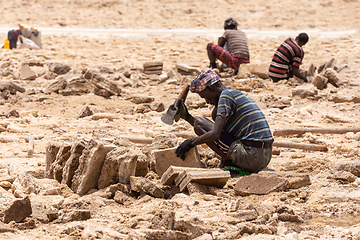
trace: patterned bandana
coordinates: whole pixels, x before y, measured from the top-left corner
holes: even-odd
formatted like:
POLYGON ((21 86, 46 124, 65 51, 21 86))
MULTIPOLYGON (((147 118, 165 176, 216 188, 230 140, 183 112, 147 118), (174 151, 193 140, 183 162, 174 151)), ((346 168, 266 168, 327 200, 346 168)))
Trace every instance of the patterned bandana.
POLYGON ((190 91, 194 93, 198 93, 204 90, 206 87, 214 84, 220 80, 217 74, 211 70, 207 70, 207 71, 202 72, 199 76, 192 80, 190 84, 190 91))

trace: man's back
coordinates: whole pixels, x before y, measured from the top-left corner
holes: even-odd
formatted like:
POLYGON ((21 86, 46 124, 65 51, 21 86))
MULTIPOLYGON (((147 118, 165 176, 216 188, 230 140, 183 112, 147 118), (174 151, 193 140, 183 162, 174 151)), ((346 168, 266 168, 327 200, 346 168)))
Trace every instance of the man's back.
POLYGON ((224 130, 231 134, 234 138, 239 139, 243 139, 259 141, 272 141, 273 139, 268 123, 264 115, 260 109, 253 100, 244 93, 237 90, 230 88, 226 88, 221 94, 218 105, 217 110, 217 115, 221 115, 225 112, 225 117, 228 117, 224 127, 224 130))
POLYGON ((227 41, 228 48, 230 53, 233 54, 245 57, 249 57, 249 52, 247 38, 245 34, 245 33, 240 30, 230 29, 226 29, 223 35, 223 36, 227 41))
POLYGON ((300 66, 304 55, 303 49, 298 45, 294 39, 288 38, 280 46, 276 51, 273 57, 271 64, 269 68, 269 76, 280 79, 289 79, 289 71, 293 66, 298 67, 300 66))

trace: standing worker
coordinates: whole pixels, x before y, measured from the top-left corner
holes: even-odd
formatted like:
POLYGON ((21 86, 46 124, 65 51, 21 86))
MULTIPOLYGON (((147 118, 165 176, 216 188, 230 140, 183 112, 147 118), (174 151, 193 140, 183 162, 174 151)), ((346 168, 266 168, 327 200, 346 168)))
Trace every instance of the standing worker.
POLYGON ((223 36, 218 39, 218 46, 213 43, 208 43, 207 48, 208 57, 210 61, 210 68, 217 68, 216 62, 216 58, 217 58, 228 66, 234 69, 234 75, 237 75, 240 64, 250 63, 250 59, 248 45, 247 37, 243 31, 237 29, 238 25, 237 21, 232 18, 230 18, 224 21, 224 32, 223 36), (227 45, 227 49, 224 49, 225 44, 227 45))
POLYGON ((304 56, 304 52, 302 48, 308 41, 310 39, 306 33, 300 33, 295 39, 289 38, 284 41, 278 48, 275 53, 269 68, 269 77, 275 82, 286 79, 287 80, 295 75, 297 77, 305 81, 308 81, 306 73, 301 72, 299 68, 302 62, 304 56))
POLYGON ((185 159, 187 152, 196 145, 205 143, 213 150, 222 157, 222 166, 230 166, 237 167, 252 172, 258 172, 265 168, 270 162, 272 154, 272 144, 274 140, 267 121, 264 115, 257 105, 244 93, 223 85, 218 76, 211 70, 207 70, 191 81, 190 87, 190 91, 196 93, 208 103, 215 106, 212 112, 212 121, 205 117, 201 117, 196 119, 189 113, 184 103, 180 104, 180 109, 179 113, 180 117, 192 125, 198 137, 186 140, 179 145, 175 152, 180 159, 185 159))

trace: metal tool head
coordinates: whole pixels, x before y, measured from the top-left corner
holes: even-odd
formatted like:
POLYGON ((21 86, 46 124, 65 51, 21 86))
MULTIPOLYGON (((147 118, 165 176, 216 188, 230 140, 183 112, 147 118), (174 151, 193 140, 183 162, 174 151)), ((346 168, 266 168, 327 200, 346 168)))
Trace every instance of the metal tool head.
POLYGON ((174 121, 175 117, 178 112, 179 108, 177 103, 179 100, 180 99, 176 99, 174 103, 170 105, 167 111, 161 118, 161 119, 165 124, 172 125, 174 121))
POLYGON ((178 98, 176 98, 173 104, 169 106, 168 110, 167 111, 164 116, 161 117, 161 119, 165 124, 172 125, 174 121, 178 121, 180 117, 181 116, 177 115, 179 113, 181 101, 185 101, 186 98, 189 90, 190 85, 189 84, 185 84, 182 91, 179 95, 178 98))

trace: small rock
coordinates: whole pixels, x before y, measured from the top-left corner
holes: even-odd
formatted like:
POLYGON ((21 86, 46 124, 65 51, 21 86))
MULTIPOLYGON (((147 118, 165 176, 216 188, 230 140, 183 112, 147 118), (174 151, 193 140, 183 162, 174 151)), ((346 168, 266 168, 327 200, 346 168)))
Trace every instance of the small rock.
MULTIPOLYGON (((184 232, 191 233, 191 239, 199 239, 205 240, 208 238, 201 238, 207 230, 207 229, 204 228, 201 223, 195 224, 192 220, 188 219, 184 219, 182 220, 176 220, 175 222, 174 229, 180 231, 184 232)), ((212 240, 213 239, 210 234, 210 239, 208 240, 212 240)))
POLYGON ((230 214, 231 216, 242 220, 249 221, 257 219, 258 215, 257 211, 254 209, 252 210, 245 210, 237 211, 233 213, 230 214))
POLYGON ((83 118, 84 117, 93 115, 93 113, 91 109, 88 107, 90 106, 84 105, 79 114, 79 118, 83 118))
POLYGON ((318 92, 313 85, 307 85, 303 86, 299 86, 292 90, 292 96, 300 96, 301 98, 314 97, 316 96, 318 92))
POLYGON ((300 216, 292 214, 286 213, 282 213, 278 215, 278 218, 280 221, 289 222, 303 223, 304 221, 300 216))
POLYGON ((138 192, 143 192, 149 194, 154 197, 163 198, 164 198, 164 191, 160 188, 154 183, 146 178, 142 177, 137 177, 131 176, 130 179, 131 190, 138 192))
POLYGON ((163 103, 154 103, 150 106, 153 111, 159 112, 163 112, 165 109, 165 107, 163 103))
POLYGON ((236 212, 240 207, 240 200, 235 200, 231 201, 229 205, 227 210, 230 212, 236 212))
POLYGON ((66 222, 79 221, 83 221, 87 220, 91 218, 91 214, 90 210, 82 210, 78 209, 70 212, 65 213, 64 216, 62 216, 61 222, 66 223, 66 222))
POLYGON ((48 218, 46 206, 41 204, 33 204, 32 207, 32 218, 34 218, 43 223, 47 223, 49 222, 49 218, 48 218))
POLYGON ((120 191, 117 191, 115 194, 114 198, 115 202, 116 202, 125 206, 128 206, 132 204, 134 200, 130 197, 124 193, 120 191))
POLYGON ((348 162, 345 161, 335 164, 334 169, 340 171, 346 171, 351 173, 358 177, 360 177, 360 161, 350 161, 348 162))
POLYGON ((116 114, 106 113, 96 113, 92 115, 91 118, 93 120, 108 119, 111 121, 120 117, 116 114))
POLYGON ((193 193, 197 193, 208 194, 209 192, 207 186, 199 184, 199 183, 194 182, 190 182, 189 184, 188 182, 187 189, 190 195, 195 194, 193 193))
POLYGON ((15 230, 14 228, 9 226, 8 224, 3 224, 5 223, 0 222, 0 233, 12 232, 16 232, 16 228, 15 230))
POLYGON ((27 65, 22 65, 20 72, 20 78, 24 80, 34 80, 36 79, 36 75, 35 71, 34 71, 27 65))
POLYGON ((9 224, 10 226, 20 230, 24 230, 33 229, 37 227, 35 220, 31 218, 25 218, 22 222, 18 223, 14 222, 12 222, 9 224))
POLYGON ((50 63, 49 65, 49 69, 50 71, 55 73, 59 75, 65 74, 70 71, 70 67, 67 65, 60 63, 50 63))
POLYGON ((268 226, 263 225, 259 225, 251 223, 238 223, 237 226, 238 230, 241 235, 246 234, 261 234, 259 233, 266 234, 273 234, 276 232, 276 228, 268 226))
POLYGON ((0 183, 0 187, 5 188, 11 188, 12 184, 10 182, 6 181, 1 181, 0 183))
POLYGON ((166 230, 155 230, 147 229, 146 231, 145 229, 146 239, 151 240, 167 240, 171 239, 184 240, 190 240, 191 238, 190 234, 185 233, 180 231, 166 230))
POLYGON ((331 178, 339 181, 344 184, 346 184, 354 182, 357 178, 355 175, 349 172, 343 171, 342 171, 334 173, 332 176, 329 177, 331 178))
POLYGON ((9 114, 10 116, 15 117, 16 117, 16 118, 20 116, 18 112, 16 111, 18 110, 14 110, 14 109, 10 111, 9 114))
POLYGON ((13 202, 3 213, 3 221, 4 223, 8 223, 12 221, 19 222, 20 222, 31 215, 32 213, 31 203, 29 197, 26 197, 22 199, 17 199, 13 201, 13 202))
POLYGON ((171 211, 162 209, 162 210, 159 211, 155 213, 151 220, 151 228, 159 228, 163 229, 174 230, 175 218, 175 211, 171 211))
POLYGON ((137 95, 139 96, 135 96, 131 98, 131 101, 136 104, 146 103, 150 103, 154 101, 155 99, 154 97, 148 96, 143 96, 137 95))

